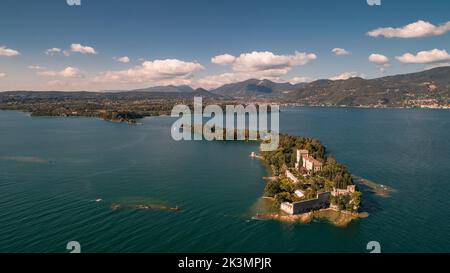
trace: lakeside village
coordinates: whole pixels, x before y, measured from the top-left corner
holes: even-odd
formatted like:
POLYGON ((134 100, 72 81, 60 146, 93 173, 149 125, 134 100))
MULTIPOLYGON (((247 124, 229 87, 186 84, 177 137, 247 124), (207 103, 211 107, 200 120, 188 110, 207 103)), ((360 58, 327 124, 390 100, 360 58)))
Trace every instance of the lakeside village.
POLYGON ((325 157, 325 148, 319 140, 286 135, 280 135, 280 147, 274 152, 262 152, 258 156, 254 151, 250 156, 262 159, 271 169, 273 176, 268 182, 265 188, 265 197, 274 200, 276 204, 280 208, 281 214, 260 216, 268 218, 287 220, 298 219, 304 222, 310 221, 314 216, 329 218, 324 215, 319 215, 319 212, 329 211, 334 215, 333 222, 339 222, 343 225, 347 224, 352 220, 359 217, 359 210, 361 202, 361 193, 357 189, 353 181, 352 175, 345 166, 338 163, 334 157, 330 156, 325 157))

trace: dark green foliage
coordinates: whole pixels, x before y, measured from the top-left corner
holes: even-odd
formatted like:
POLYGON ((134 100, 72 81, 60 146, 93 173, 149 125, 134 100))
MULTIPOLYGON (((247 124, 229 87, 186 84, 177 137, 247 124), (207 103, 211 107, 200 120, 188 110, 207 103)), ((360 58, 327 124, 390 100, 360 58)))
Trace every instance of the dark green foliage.
POLYGON ((306 138, 281 134, 280 139, 279 147, 276 151, 270 152, 262 152, 262 155, 265 159, 268 164, 273 166, 277 173, 280 173, 280 171, 285 165, 289 168, 293 168, 295 164, 296 160, 296 153, 297 149, 307 149, 312 156, 319 160, 324 160, 325 148, 320 141, 316 139, 306 138))
POLYGON ((346 189, 348 185, 353 185, 352 175, 351 174, 348 170, 346 166, 337 163, 335 159, 331 157, 328 157, 325 165, 319 175, 334 182, 334 187, 341 189, 346 189))
POLYGON ((290 193, 286 192, 282 192, 280 193, 279 193, 275 195, 275 199, 278 204, 280 204, 284 202, 292 202, 293 200, 290 193))
POLYGON ((361 201, 362 193, 357 191, 352 194, 352 197, 353 203, 351 204, 357 208, 359 208, 361 204, 361 201))
MULTIPOLYGON (((265 192, 266 196, 273 197, 278 204, 285 202, 296 202, 302 200, 307 200, 316 198, 318 193, 323 192, 331 192, 333 188, 346 189, 348 185, 353 185, 352 175, 344 165, 338 163, 334 157, 329 156, 325 158, 325 147, 316 139, 305 138, 286 135, 280 135, 280 146, 276 151, 270 152, 262 152, 262 155, 267 163, 271 166, 275 176, 280 176, 276 181, 271 181, 266 185, 265 192), (297 149, 306 149, 314 157, 324 163, 322 171, 311 175, 302 176, 294 168, 297 149), (295 184, 289 179, 284 176, 284 172, 287 169, 299 179, 299 183, 295 184), (293 193, 297 190, 302 190, 305 197, 299 198, 293 193)), ((351 195, 345 194, 335 197, 331 197, 330 202, 342 210, 353 211, 357 211, 361 202, 361 192, 356 192, 351 195)))
POLYGON ((266 184, 265 191, 266 196, 271 197, 273 197, 277 194, 281 192, 281 189, 280 184, 278 180, 274 181, 270 181, 266 184))

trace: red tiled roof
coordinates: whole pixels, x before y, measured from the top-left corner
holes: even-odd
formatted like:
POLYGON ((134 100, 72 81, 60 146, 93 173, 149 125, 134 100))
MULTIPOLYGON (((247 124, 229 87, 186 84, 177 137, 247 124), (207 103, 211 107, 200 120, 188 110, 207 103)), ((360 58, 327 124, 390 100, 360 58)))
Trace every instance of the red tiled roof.
POLYGON ((322 162, 321 162, 317 160, 311 156, 307 156, 309 157, 305 157, 305 160, 312 162, 314 165, 322 166, 323 165, 322 162))

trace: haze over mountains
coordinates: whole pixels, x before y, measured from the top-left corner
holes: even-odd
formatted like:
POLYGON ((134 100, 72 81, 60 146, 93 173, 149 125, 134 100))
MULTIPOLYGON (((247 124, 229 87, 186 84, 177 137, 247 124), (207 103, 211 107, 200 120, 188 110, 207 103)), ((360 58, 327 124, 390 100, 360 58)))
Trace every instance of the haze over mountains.
MULTIPOLYGON (((442 104, 448 103, 450 95, 450 67, 440 67, 421 72, 370 79, 356 77, 345 80, 319 80, 309 83, 294 84, 286 83, 279 83, 268 80, 251 79, 235 83, 228 84, 208 91, 213 94, 238 99, 254 100, 265 99, 286 102, 301 103, 311 105, 335 105, 354 106, 375 105, 398 106, 409 103, 422 102, 427 100, 442 104)), ((188 86, 167 86, 163 87, 154 87, 146 89, 134 90, 144 92, 172 92, 185 93, 194 92, 194 89, 188 86)))
POLYGON ((157 92, 168 93, 172 92, 181 93, 187 93, 192 92, 195 90, 193 88, 187 85, 173 86, 175 85, 170 85, 166 86, 159 86, 133 90, 133 91, 144 92, 157 92))
POLYGON ((290 101, 300 101, 304 103, 313 105, 320 104, 326 105, 367 106, 379 105, 392 106, 400 106, 436 103, 442 105, 448 105, 450 101, 450 67, 441 67, 425 71, 409 74, 390 76, 374 79, 351 78, 347 80, 329 81, 331 80, 321 80, 313 82, 293 92, 288 94, 285 98, 290 101))
MULTIPOLYGON (((263 100, 284 103, 294 103, 308 105, 343 106, 362 106, 399 107, 431 105, 450 106, 450 67, 439 67, 432 69, 415 73, 391 76, 374 79, 364 79, 357 77, 344 80, 319 80, 309 83, 294 84, 286 83, 278 83, 268 80, 261 80, 251 79, 241 82, 227 84, 215 89, 207 90, 201 88, 195 89, 189 86, 161 86, 127 91, 101 92, 29 92, 28 96, 34 97, 49 98, 53 96, 85 97, 136 98, 156 97, 161 98, 167 97, 172 98, 187 98, 197 96, 201 96, 214 99, 227 99, 251 101, 263 100)), ((19 95, 26 96, 27 92, 2 92, 0 97, 19 95)))
MULTIPOLYGON (((268 80, 260 80, 252 79, 241 82, 228 84, 215 89, 209 90, 210 93, 235 99, 254 100, 264 99, 287 103, 298 103, 308 105, 351 106, 386 106, 393 107, 427 105, 437 104, 442 105, 448 105, 450 101, 450 67, 439 67, 432 69, 415 73, 382 77, 374 79, 365 79, 357 77, 344 80, 319 80, 309 83, 294 84, 286 83, 279 83, 268 80)), ((172 86, 156 87, 143 90, 151 92, 169 92, 173 91, 181 93, 194 92, 192 88, 185 86, 176 87, 172 86)))

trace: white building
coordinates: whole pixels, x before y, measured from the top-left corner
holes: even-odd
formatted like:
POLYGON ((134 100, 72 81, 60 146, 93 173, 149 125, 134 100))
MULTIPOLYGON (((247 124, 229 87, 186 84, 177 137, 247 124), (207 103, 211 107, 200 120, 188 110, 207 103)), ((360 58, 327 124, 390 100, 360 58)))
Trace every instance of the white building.
POLYGON ((298 169, 300 166, 301 159, 302 161, 304 157, 308 157, 309 155, 309 151, 304 149, 297 149, 297 155, 295 167, 298 169))
POLYGON ((311 156, 308 156, 303 158, 303 166, 308 172, 313 173, 318 172, 322 170, 323 164, 319 161, 315 159, 311 156))
POLYGON ((332 196, 335 196, 346 195, 354 193, 356 190, 356 186, 354 185, 350 185, 345 189, 341 189, 333 188, 333 191, 331 192, 332 196))
POLYGON ((303 198, 305 196, 304 192, 300 190, 297 190, 293 193, 296 193, 294 194, 300 198, 303 198))
POLYGON ((288 178, 295 184, 297 184, 299 182, 298 178, 293 175, 289 170, 286 170, 285 174, 287 178, 288 178))

